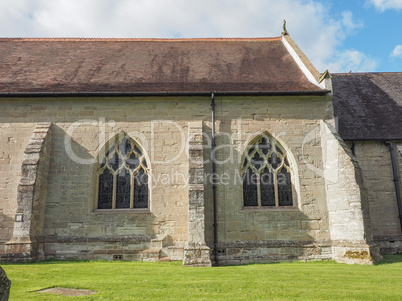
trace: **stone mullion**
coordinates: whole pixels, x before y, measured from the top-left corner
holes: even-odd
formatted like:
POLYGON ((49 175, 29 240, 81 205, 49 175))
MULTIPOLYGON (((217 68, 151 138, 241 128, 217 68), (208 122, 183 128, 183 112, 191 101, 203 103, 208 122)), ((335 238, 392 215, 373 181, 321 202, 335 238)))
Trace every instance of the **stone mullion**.
POLYGON ((129 171, 130 175, 130 209, 133 209, 134 207, 134 173, 131 171, 129 171))
POLYGON ((112 204, 112 209, 116 209, 116 195, 117 187, 116 189, 117 183, 117 179, 118 171, 116 171, 113 175, 113 187, 112 204))
POLYGON ((276 169, 273 173, 274 186, 275 196, 275 206, 278 207, 279 205, 279 198, 278 185, 277 176, 277 172, 276 169))
POLYGON ((260 179, 261 179, 259 171, 258 173, 257 171, 256 176, 257 193, 258 206, 260 207, 262 206, 261 193, 261 184, 260 179))

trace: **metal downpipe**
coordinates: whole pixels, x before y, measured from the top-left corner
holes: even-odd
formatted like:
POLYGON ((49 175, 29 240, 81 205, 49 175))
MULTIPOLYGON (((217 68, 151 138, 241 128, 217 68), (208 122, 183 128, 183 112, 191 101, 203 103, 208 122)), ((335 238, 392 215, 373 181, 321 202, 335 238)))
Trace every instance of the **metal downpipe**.
POLYGON ((217 219, 217 210, 216 187, 215 177, 216 171, 216 159, 215 155, 216 145, 215 137, 216 139, 215 130, 215 95, 213 92, 211 95, 211 100, 212 122, 212 157, 212 180, 213 202, 213 219, 214 219, 213 223, 214 237, 214 252, 215 264, 219 266, 218 255, 218 251, 217 226, 218 228, 217 219))

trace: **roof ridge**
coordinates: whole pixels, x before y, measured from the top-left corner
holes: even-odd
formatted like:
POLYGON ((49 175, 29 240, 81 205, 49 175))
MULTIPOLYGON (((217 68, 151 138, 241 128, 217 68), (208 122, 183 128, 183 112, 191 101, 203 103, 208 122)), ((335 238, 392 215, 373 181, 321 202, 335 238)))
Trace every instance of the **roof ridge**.
POLYGON ((278 37, 266 37, 244 38, 22 38, 24 37, 16 38, 0 38, 0 41, 47 41, 45 42, 54 41, 62 42, 65 41, 70 42, 74 41, 107 42, 105 41, 126 42, 133 42, 137 41, 150 42, 157 42, 161 41, 166 42, 176 42, 199 41, 269 41, 280 40, 283 38, 280 36, 278 37))

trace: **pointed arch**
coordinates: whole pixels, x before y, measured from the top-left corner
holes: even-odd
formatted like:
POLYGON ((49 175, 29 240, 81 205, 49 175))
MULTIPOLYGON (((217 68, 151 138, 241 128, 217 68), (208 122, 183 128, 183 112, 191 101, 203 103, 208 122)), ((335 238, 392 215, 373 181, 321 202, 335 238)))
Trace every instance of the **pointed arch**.
POLYGON ((294 182, 296 182, 296 172, 292 165, 293 157, 288 148, 268 133, 264 132, 259 134, 250 141, 243 153, 241 171, 243 183, 243 207, 292 207, 296 206, 297 193, 294 188, 294 182))
POLYGON ((144 209, 149 208, 149 165, 146 154, 142 147, 132 138, 124 132, 121 132, 105 143, 98 154, 97 179, 97 209, 101 210, 110 209, 144 209))

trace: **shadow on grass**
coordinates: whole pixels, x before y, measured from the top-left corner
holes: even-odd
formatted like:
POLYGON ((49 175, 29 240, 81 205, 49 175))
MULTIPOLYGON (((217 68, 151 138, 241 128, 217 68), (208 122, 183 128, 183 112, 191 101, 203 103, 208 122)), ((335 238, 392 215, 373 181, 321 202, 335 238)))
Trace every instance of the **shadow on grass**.
MULTIPOLYGON (((6 262, 0 262, 0 265, 5 265, 3 266, 10 265, 17 265, 15 264, 22 265, 36 265, 47 264, 45 265, 54 264, 62 264, 81 263, 87 263, 96 261, 83 260, 72 260, 74 259, 64 260, 48 259, 47 260, 28 262, 20 262, 16 263, 6 262)), ((95 262, 101 262, 102 262, 101 260, 97 261, 95 262)), ((104 262, 108 262, 109 261, 104 261, 104 262)))
POLYGON ((402 261, 402 252, 401 254, 391 255, 383 255, 383 260, 382 260, 375 265, 381 265, 397 263, 401 263, 402 261))

